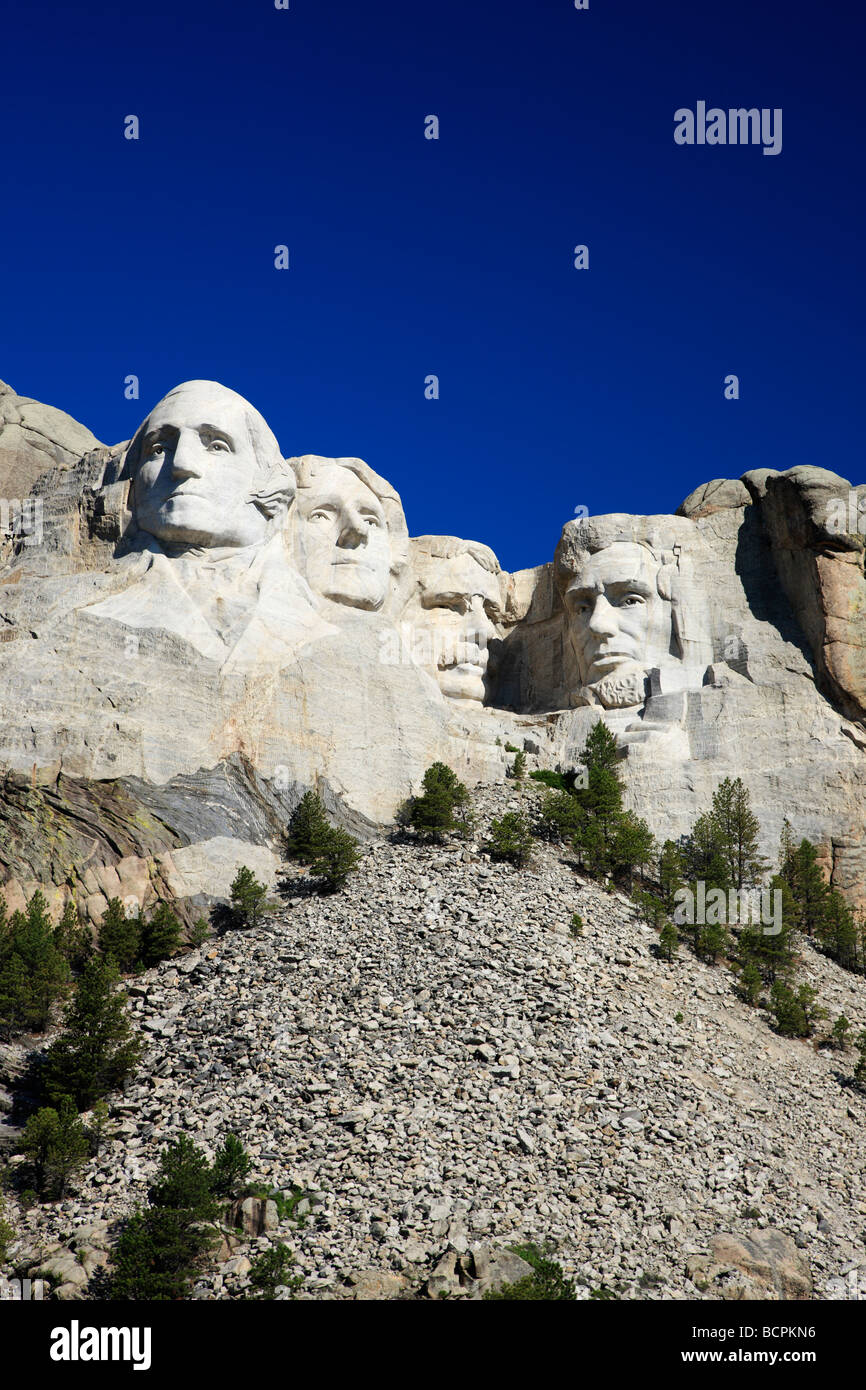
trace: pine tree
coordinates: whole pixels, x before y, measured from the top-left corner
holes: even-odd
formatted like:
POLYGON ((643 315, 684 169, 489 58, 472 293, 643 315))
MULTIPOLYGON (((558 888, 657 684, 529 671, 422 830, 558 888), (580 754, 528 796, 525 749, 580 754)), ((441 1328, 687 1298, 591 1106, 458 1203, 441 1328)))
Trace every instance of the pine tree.
POLYGON ((147 1194, 152 1207, 191 1211, 201 1220, 214 1220, 219 1208, 213 1192, 214 1175, 205 1155, 187 1135, 182 1134, 162 1151, 157 1175, 147 1194))
POLYGON ((779 1033, 785 1036, 807 1038, 813 1035, 816 1023, 826 1012, 817 1005, 817 990, 806 984, 801 984, 796 990, 783 981, 777 979, 772 986, 770 1000, 770 1007, 775 1017, 779 1033))
POLYGON ((244 927, 253 928, 257 926, 261 913, 265 906, 267 888, 256 879, 253 871, 246 866, 241 866, 230 888, 230 898, 236 917, 244 927))
POLYGON ((112 961, 96 957, 87 962, 75 995, 67 1008, 62 1035, 46 1050, 43 1067, 43 1085, 49 1104, 56 1105, 64 1094, 71 1096, 80 1110, 89 1110, 97 1100, 122 1086, 135 1069, 140 1059, 143 1046, 128 1022, 126 994, 117 988, 118 972, 112 961))
POLYGON ((659 889, 662 901, 667 912, 672 913, 676 904, 676 893, 683 885, 684 864, 681 849, 669 839, 663 843, 659 861, 659 889))
POLYGON ((791 858, 789 885, 797 907, 799 929, 810 937, 819 937, 827 914, 829 889, 818 863, 817 850, 811 842, 804 838, 791 858))
POLYGON ((407 811, 408 820, 414 830, 423 838, 438 840, 447 832, 455 830, 466 831, 470 824, 468 814, 469 792, 450 767, 438 761, 427 769, 422 780, 422 796, 410 799, 407 811))
POLYGON ((211 1187, 215 1196, 228 1199, 234 1197, 248 1176, 251 1168, 251 1160, 237 1136, 229 1133, 220 1149, 216 1152, 213 1165, 211 1187))
POLYGON ((507 812, 499 819, 492 819, 486 847, 492 858, 511 863, 518 867, 525 867, 531 862, 533 843, 529 822, 523 812, 507 812))
MULTIPOLYGON (((738 939, 738 959, 744 968, 749 962, 756 967, 763 982, 771 983, 778 977, 786 977, 793 967, 795 959, 795 925, 797 921, 796 905, 785 881, 780 875, 772 879, 769 892, 780 894, 781 918, 778 931, 768 932, 762 922, 751 922, 743 926, 738 939)), ((772 896, 770 900, 775 905, 776 899, 772 896)))
POLYGON ((858 1060, 855 1067, 853 1075, 853 1080, 856 1087, 862 1091, 866 1092, 866 1030, 862 1030, 859 1034, 855 1044, 858 1052, 858 1060))
POLYGON ((573 794, 563 790, 552 790, 545 794, 541 803, 537 833, 543 838, 555 841, 572 840, 580 831, 585 815, 573 794))
POLYGON ((133 969, 139 956, 140 946, 140 924, 137 916, 127 916, 124 904, 115 897, 109 900, 98 930, 98 946, 104 957, 112 959, 121 973, 128 973, 133 969))
POLYGON ((822 949, 845 969, 857 970, 860 964, 859 936, 854 915, 839 891, 831 888, 827 891, 824 901, 824 911, 816 927, 816 936, 822 949))
POLYGON ((28 1119, 22 1142, 22 1150, 30 1159, 33 1166, 36 1186, 40 1196, 60 1200, 65 1196, 69 1179, 77 1167, 87 1160, 89 1149, 87 1133, 79 1118, 75 1106, 69 1096, 61 1096, 56 1107, 43 1107, 28 1119))
POLYGON ((678 954, 679 940, 677 930, 673 923, 667 922, 662 928, 659 939, 659 953, 661 957, 669 962, 673 962, 678 954))
POLYGON ((657 852, 654 838, 646 822, 630 810, 622 813, 615 828, 610 849, 610 860, 614 871, 626 877, 631 890, 635 869, 640 869, 643 881, 643 870, 654 858, 657 852))
POLYGON ((851 1028, 851 1023, 843 1013, 835 1021, 830 1036, 831 1043, 834 1048, 841 1051, 846 1051, 848 1047, 851 1028))
POLYGON ((92 952, 93 943, 90 928, 82 924, 75 903, 71 899, 66 902, 62 916, 54 929, 54 943, 75 973, 80 972, 92 952))
POLYGON ((180 923, 165 903, 160 903, 149 919, 141 922, 140 933, 140 960, 146 968, 154 967, 158 962, 173 956, 180 947, 181 935, 180 923))
POLYGON ((759 852, 760 824, 751 810, 750 794, 740 778, 733 779, 725 778, 715 793, 710 816, 718 832, 721 852, 726 862, 729 882, 739 890, 759 882, 766 864, 759 852))
POLYGON ((780 839, 779 862, 779 874, 789 882, 792 865, 797 846, 791 823, 785 816, 780 839))
POLYGON ((356 870, 360 862, 358 851, 358 842, 343 829, 329 827, 327 834, 322 840, 310 865, 312 874, 322 880, 327 891, 334 891, 344 885, 350 873, 356 870))
POLYGON ((70 976, 69 965, 62 951, 58 948, 45 897, 38 890, 28 902, 25 912, 16 911, 7 921, 4 910, 0 938, 0 1025, 8 1032, 27 1028, 41 1033, 48 1026, 53 1005, 67 992, 70 976))
POLYGON ((754 1006, 758 1004, 761 996, 763 985, 762 973, 753 958, 747 958, 741 966, 739 980, 741 997, 748 1003, 754 1006))
POLYGON ((318 795, 312 791, 307 791, 292 814, 287 832, 286 847, 288 856, 301 863, 308 864, 312 861, 330 827, 325 812, 324 806, 318 795))
POLYGON ((518 751, 514 759, 511 769, 510 774, 513 779, 519 783, 522 782, 526 772, 526 754, 522 751, 518 751))
POLYGON ((711 814, 703 814, 695 823, 690 834, 684 838, 681 848, 686 880, 690 883, 704 882, 707 890, 720 889, 727 892, 732 885, 728 860, 722 836, 718 826, 711 814))
POLYGON ((697 935, 697 950, 699 955, 710 963, 715 964, 719 955, 726 954, 730 949, 730 936, 725 923, 708 923, 701 926, 697 935))
POLYGON ((600 718, 593 726, 588 735, 581 756, 581 761, 588 771, 594 768, 615 772, 621 757, 616 738, 600 718))

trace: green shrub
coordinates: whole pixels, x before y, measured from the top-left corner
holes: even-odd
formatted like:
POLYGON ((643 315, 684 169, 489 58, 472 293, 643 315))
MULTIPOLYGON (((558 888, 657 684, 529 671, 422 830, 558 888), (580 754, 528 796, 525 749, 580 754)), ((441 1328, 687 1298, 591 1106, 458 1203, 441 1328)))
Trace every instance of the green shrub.
POLYGON ((569 932, 573 939, 580 939, 584 933, 584 926, 582 917, 578 914, 574 913, 571 918, 569 932))
POLYGON ((358 851, 358 842, 343 829, 329 827, 310 864, 311 873, 322 880, 324 887, 329 891, 334 891, 344 885, 350 873, 356 870, 360 862, 358 851))
POLYGON ((467 834, 471 825, 468 790, 451 768, 439 761, 425 771, 422 781, 423 792, 420 797, 411 798, 405 809, 405 818, 419 837, 436 841, 440 840, 448 832, 456 831, 467 834))
POLYGON ((190 930, 189 940, 191 948, 197 948, 204 944, 211 936, 211 929, 208 923, 204 917, 198 917, 190 930))
POLYGON ((253 871, 246 866, 241 866, 230 888, 230 898, 236 921, 245 928, 253 928, 257 926, 260 916, 266 905, 267 888, 255 878, 253 871))
POLYGON ((293 1258, 287 1246, 280 1241, 276 1246, 265 1251, 253 1261, 248 1275, 252 1291, 249 1296, 254 1299, 267 1300, 275 1299, 277 1287, 286 1287, 292 1295, 303 1285, 303 1276, 292 1276, 293 1258))
POLYGON ((512 1252, 532 1266, 532 1274, 524 1276, 513 1284, 505 1284, 498 1290, 490 1290, 484 1294, 484 1299, 491 1301, 544 1301, 575 1300, 576 1291, 574 1282, 566 1278, 560 1265, 541 1252, 533 1243, 521 1246, 512 1247, 512 1252))
POLYGON ((543 769, 530 771, 529 778, 545 785, 550 789, 562 791, 567 791, 566 779, 562 774, 551 770, 543 769))
POLYGON ((497 860, 510 862, 519 867, 524 867, 531 862, 533 843, 530 825, 525 815, 521 812, 506 812, 501 819, 495 819, 491 821, 489 836, 485 846, 493 858, 497 860))
POLYGON ((89 1157, 88 1135, 69 1096, 63 1096, 57 1108, 43 1107, 28 1118, 21 1144, 22 1152, 30 1159, 37 1191, 41 1198, 60 1200, 64 1197, 70 1177, 89 1157))

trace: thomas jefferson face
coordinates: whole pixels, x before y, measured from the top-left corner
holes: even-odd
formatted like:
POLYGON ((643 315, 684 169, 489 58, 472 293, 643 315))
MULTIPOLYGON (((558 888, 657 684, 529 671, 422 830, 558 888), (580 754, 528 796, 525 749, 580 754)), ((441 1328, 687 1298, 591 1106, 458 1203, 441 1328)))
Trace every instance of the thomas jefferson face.
POLYGON ((350 469, 330 462, 316 467, 310 486, 299 488, 296 503, 299 566, 312 590, 333 601, 367 610, 378 610, 385 601, 390 581, 391 547, 384 509, 376 494, 350 469))
POLYGON ((496 633, 496 623, 500 617, 500 594, 497 576, 484 568, 470 554, 465 553, 450 558, 420 557, 416 562, 422 586, 415 620, 429 629, 429 663, 443 692, 448 698, 482 703, 485 697, 485 675, 489 659, 488 642, 496 633))
POLYGON ((613 685, 619 682, 634 682, 653 667, 670 658, 671 618, 670 605, 657 593, 658 564, 645 547, 629 542, 617 542, 593 554, 565 591, 565 603, 571 618, 571 631, 584 686, 613 685))
POLYGON ((198 383, 169 394, 157 405, 145 424, 134 482, 134 501, 137 526, 166 544, 210 547, 251 545, 264 540, 269 532, 268 519, 250 498, 265 472, 265 462, 258 459, 247 427, 246 412, 252 408, 233 393, 198 383))

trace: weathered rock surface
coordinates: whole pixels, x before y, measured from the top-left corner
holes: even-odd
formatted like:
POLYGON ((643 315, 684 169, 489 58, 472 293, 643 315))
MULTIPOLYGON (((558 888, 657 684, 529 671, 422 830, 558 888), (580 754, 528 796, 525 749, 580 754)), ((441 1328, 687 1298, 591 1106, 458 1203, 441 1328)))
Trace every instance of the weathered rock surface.
POLYGON ((527 749, 531 766, 572 768, 592 723, 602 716, 621 741, 628 801, 664 837, 687 832, 723 777, 743 775, 762 826, 764 855, 775 853, 783 816, 818 845, 827 873, 854 904, 866 904, 866 585, 860 491, 823 469, 764 470, 701 485, 673 516, 604 515, 566 524, 551 563, 508 576, 485 545, 452 537, 410 537, 398 492, 360 459, 285 456, 265 421, 248 402, 217 383, 191 382, 173 390, 151 412, 128 445, 102 446, 88 432, 5 391, 8 430, 43 427, 47 468, 31 490, 42 505, 38 533, 18 536, 0 569, 0 812, 11 833, 0 857, 9 896, 17 903, 38 883, 59 903, 72 893, 90 920, 99 920, 109 886, 143 906, 168 891, 194 916, 245 861, 272 879, 286 820, 305 789, 316 787, 333 817, 365 840, 390 821, 433 760, 448 762, 464 780, 503 781, 508 761, 505 744, 527 749), (30 793, 38 833, 27 835, 30 793))
POLYGON ((55 465, 70 467, 89 451, 99 447, 99 442, 89 430, 64 412, 27 397, 18 396, 12 388, 0 380, 0 494, 3 498, 23 500, 29 496, 37 479, 55 465))
MULTIPOLYGON (((238 1133, 253 1157, 253 1179, 277 1191, 306 1190, 313 1205, 302 1227, 290 1219, 223 1255, 252 1257, 279 1239, 289 1246, 304 1282, 300 1297, 417 1297, 439 1269, 455 1297, 470 1297, 479 1264, 515 1244, 550 1242, 582 1299, 603 1286, 626 1299, 719 1299, 738 1287, 757 1297, 802 1297, 810 1277, 817 1300, 866 1298, 865 1103, 849 1085, 853 1056, 777 1035, 735 995, 733 977, 684 953, 672 967, 655 956, 655 936, 624 898, 583 881, 555 849, 540 843, 534 868, 522 872, 489 861, 478 849, 490 816, 530 802, 537 793, 478 788, 478 841, 432 849, 388 842, 373 845, 345 891, 331 898, 309 898, 288 873, 283 907, 255 931, 231 934, 137 979, 131 1007, 149 1042, 142 1073, 112 1105, 116 1135, 76 1181, 66 1202, 12 1215, 21 1233, 10 1264, 30 1268, 91 1230, 142 1202, 165 1142, 185 1132, 212 1154, 228 1132, 238 1133), (584 918, 584 937, 572 940, 567 926, 575 910, 584 918)), ((842 1011, 857 1029, 866 1026, 864 983, 804 945, 799 977, 818 988, 829 1026, 842 1011)), ((240 1294, 244 1277, 216 1268, 201 1279, 197 1297, 223 1299, 240 1294)))

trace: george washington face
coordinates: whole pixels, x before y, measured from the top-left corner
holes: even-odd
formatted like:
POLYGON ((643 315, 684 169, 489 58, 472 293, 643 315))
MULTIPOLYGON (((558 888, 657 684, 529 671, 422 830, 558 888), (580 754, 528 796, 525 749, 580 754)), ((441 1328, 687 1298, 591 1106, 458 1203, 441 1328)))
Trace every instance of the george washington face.
POLYGON ((155 408, 142 427, 132 494, 137 526, 169 546, 238 547, 262 542, 269 533, 268 514, 256 504, 254 493, 268 479, 274 459, 261 457, 248 423, 254 409, 237 394, 213 383, 191 382, 170 393, 155 408))

